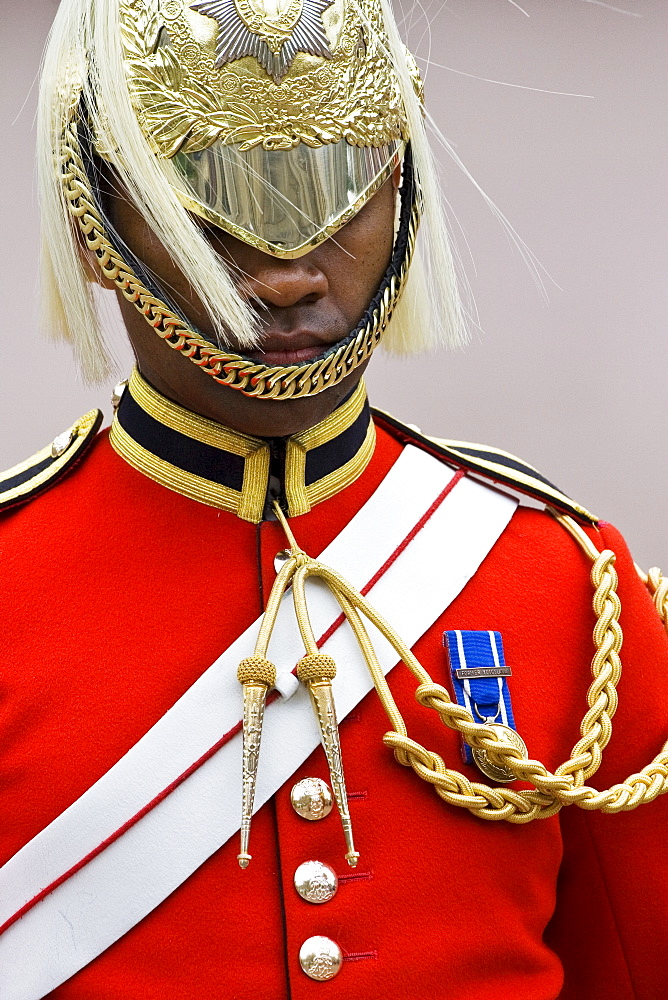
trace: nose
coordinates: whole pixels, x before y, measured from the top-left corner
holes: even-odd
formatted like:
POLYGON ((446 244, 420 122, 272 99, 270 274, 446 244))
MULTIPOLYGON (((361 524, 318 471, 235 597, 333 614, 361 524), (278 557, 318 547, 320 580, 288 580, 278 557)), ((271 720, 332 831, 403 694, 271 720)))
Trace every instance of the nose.
POLYGON ((257 250, 257 254, 250 267, 246 266, 246 277, 245 284, 249 295, 262 301, 265 305, 284 308, 300 304, 306 304, 315 302, 326 296, 329 290, 329 282, 324 272, 305 256, 300 258, 290 260, 271 257, 257 250))

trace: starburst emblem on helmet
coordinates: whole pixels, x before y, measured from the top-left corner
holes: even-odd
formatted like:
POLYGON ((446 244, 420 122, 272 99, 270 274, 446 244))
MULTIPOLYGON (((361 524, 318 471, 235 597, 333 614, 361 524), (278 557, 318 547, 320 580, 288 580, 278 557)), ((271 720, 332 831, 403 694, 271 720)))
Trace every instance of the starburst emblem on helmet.
POLYGON ((216 46, 216 67, 220 68, 230 62, 249 56, 254 57, 276 84, 280 84, 288 72, 296 55, 300 52, 331 59, 332 53, 322 19, 323 12, 332 5, 333 0, 199 0, 191 5, 191 9, 218 22, 219 30, 216 46))

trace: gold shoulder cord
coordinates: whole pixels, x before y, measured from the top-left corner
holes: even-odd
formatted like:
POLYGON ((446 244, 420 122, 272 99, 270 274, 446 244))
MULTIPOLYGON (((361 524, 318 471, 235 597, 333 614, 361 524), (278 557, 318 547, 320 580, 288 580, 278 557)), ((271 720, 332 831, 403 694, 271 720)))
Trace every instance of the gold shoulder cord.
MULTIPOLYGON (((290 556, 275 580, 257 640, 255 657, 242 662, 238 677, 244 685, 244 706, 253 704, 253 687, 262 684, 262 704, 275 668, 265 659, 282 596, 292 583, 295 611, 306 652, 297 669, 298 677, 309 687, 331 773, 332 784, 342 820, 350 865, 358 863, 353 846, 331 688, 335 667, 332 657, 319 653, 306 606, 305 583, 309 576, 319 577, 334 595, 355 635, 392 728, 382 739, 402 765, 412 767, 418 776, 434 786, 436 793, 449 804, 465 808, 480 818, 522 824, 555 815, 566 804, 608 813, 632 810, 668 791, 668 742, 648 766, 608 789, 599 791, 586 784, 600 766, 603 751, 611 738, 621 667, 619 652, 623 639, 619 619, 621 606, 617 593, 616 555, 610 549, 599 552, 581 527, 570 517, 547 509, 571 535, 592 562, 593 606, 597 619, 593 634, 595 649, 591 669, 593 679, 587 695, 588 708, 580 727, 581 737, 572 750, 570 758, 553 772, 523 751, 515 733, 503 726, 477 723, 467 709, 453 702, 446 688, 434 682, 398 634, 354 587, 334 570, 311 558, 299 548, 279 506, 274 509, 291 544, 290 556), (419 683, 415 695, 419 704, 434 710, 446 726, 461 733, 465 740, 490 766, 507 772, 510 780, 529 782, 533 788, 520 790, 488 786, 447 767, 441 757, 410 738, 369 638, 364 619, 371 622, 388 640, 419 683), (252 662, 258 665, 255 673, 247 667, 252 662)), ((248 838, 259 747, 259 730, 244 731, 244 820, 240 864, 248 866, 248 838)), ((638 571, 653 597, 655 606, 668 632, 668 581, 657 568, 646 575, 638 571)))

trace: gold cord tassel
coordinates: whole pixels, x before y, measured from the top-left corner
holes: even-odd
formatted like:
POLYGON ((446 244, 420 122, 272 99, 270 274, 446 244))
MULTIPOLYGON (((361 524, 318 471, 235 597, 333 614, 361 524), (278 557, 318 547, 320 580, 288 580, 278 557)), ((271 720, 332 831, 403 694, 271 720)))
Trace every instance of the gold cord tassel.
POLYGON ((356 867, 360 854, 355 851, 344 776, 338 727, 332 686, 331 682, 336 674, 336 664, 332 657, 318 652, 305 655, 297 665, 297 675, 300 681, 307 686, 319 727, 322 745, 327 759, 332 787, 340 816, 347 848, 346 859, 350 867, 356 867))
POLYGON ((273 663, 261 656, 256 655, 242 660, 237 671, 238 678, 243 687, 243 772, 242 795, 241 850, 238 857, 240 868, 247 868, 251 859, 248 849, 255 792, 265 704, 267 692, 273 688, 276 680, 276 669, 273 663))
POLYGON ((305 594, 305 581, 308 576, 320 569, 320 565, 300 549, 279 506, 275 503, 274 510, 291 545, 291 558, 282 570, 292 582, 295 613, 306 653, 297 665, 297 675, 300 681, 307 686, 320 731, 321 741, 327 759, 332 788, 342 824, 346 847, 346 860, 351 867, 356 867, 360 854, 355 850, 344 775, 338 726, 333 692, 331 682, 336 674, 336 664, 332 657, 319 651, 309 617, 305 594))
POLYGON ((294 555, 285 563, 274 582, 263 618, 255 647, 254 655, 241 661, 237 672, 238 678, 243 687, 243 745, 241 847, 238 859, 241 868, 247 868, 252 857, 249 853, 249 843, 266 695, 274 687, 276 679, 276 667, 267 657, 268 646, 283 595, 298 565, 298 558, 294 555))

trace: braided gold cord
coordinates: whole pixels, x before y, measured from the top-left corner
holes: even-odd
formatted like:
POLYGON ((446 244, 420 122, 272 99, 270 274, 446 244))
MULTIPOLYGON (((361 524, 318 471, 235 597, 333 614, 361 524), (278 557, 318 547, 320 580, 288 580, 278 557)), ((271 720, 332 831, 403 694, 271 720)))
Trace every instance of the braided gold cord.
MULTIPOLYGON (((668 791, 668 742, 650 764, 611 788, 599 791, 585 784, 600 766, 603 751, 611 738, 613 717, 617 707, 617 686, 621 672, 622 631, 619 622, 621 607, 616 588, 615 554, 610 550, 599 552, 584 531, 571 518, 552 512, 561 525, 571 534, 592 562, 593 607, 596 615, 592 679, 587 696, 588 709, 580 725, 580 737, 567 760, 552 773, 540 761, 522 758, 521 751, 503 735, 503 728, 476 722, 468 709, 453 702, 446 688, 434 681, 394 629, 353 586, 332 569, 312 559, 300 550, 281 511, 276 511, 292 545, 292 557, 283 567, 276 582, 281 596, 292 579, 296 613, 307 653, 316 653, 317 647, 306 608, 304 585, 310 575, 321 579, 335 596, 356 637, 384 709, 393 727, 382 739, 402 765, 411 767, 448 804, 467 809, 482 819, 522 824, 555 815, 566 804, 609 813, 632 810, 668 791), (496 787, 473 781, 445 764, 440 755, 411 739, 374 651, 363 618, 372 623, 390 643, 419 683, 415 695, 418 703, 435 711, 444 725, 460 733, 470 746, 484 751, 492 763, 508 769, 520 780, 534 786, 528 789, 496 787)), ((659 572, 652 570, 646 581, 668 629, 668 585, 659 572)))
POLYGON ((410 220, 407 251, 398 276, 392 277, 368 323, 349 343, 340 345, 330 356, 317 358, 312 364, 281 367, 268 367, 217 347, 188 327, 182 318, 148 290, 135 273, 114 248, 105 230, 103 220, 90 187, 81 154, 76 117, 72 118, 64 131, 60 154, 62 186, 69 212, 75 219, 102 272, 138 310, 166 343, 192 361, 219 383, 241 391, 246 395, 266 399, 283 399, 314 395, 337 384, 365 361, 379 343, 402 292, 415 247, 419 222, 419 205, 415 200, 410 220))
POLYGON ((668 578, 664 577, 660 569, 656 567, 650 569, 646 575, 636 564, 636 569, 638 574, 645 584, 651 595, 657 611, 668 632, 668 578))

